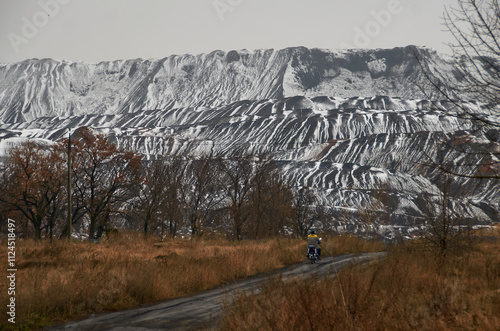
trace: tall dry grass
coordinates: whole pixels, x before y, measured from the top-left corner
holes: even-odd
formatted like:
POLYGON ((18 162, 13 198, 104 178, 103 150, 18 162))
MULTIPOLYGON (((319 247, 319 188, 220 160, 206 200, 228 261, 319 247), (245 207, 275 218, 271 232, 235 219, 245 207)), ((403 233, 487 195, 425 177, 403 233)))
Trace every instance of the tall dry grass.
POLYGON ((333 256, 350 253, 354 253, 373 252, 382 251, 387 249, 386 245, 379 241, 370 240, 370 241, 360 239, 358 236, 352 235, 337 235, 335 236, 326 236, 322 238, 321 249, 322 255, 329 256, 333 256))
MULTIPOLYGON (((157 244, 154 238, 145 239, 142 235, 130 233, 116 236, 100 243, 56 241, 39 242, 18 239, 16 248, 17 280, 16 299, 17 327, 30 329, 106 311, 120 310, 203 291, 225 283, 299 262, 305 259, 305 241, 298 239, 282 239, 233 242, 222 239, 192 241, 186 240, 174 240, 157 244)), ((354 237, 345 236, 323 239, 323 255, 381 249, 378 243, 366 243, 354 237)), ((0 242, 1 259, 7 260, 7 244, 0 242)), ((0 313, 6 317, 6 299, 2 295, 0 313)), ((0 271, 0 279, 6 279, 6 269, 0 271)), ((1 319, 0 328, 9 326, 5 319, 1 319)), ((6 291, 5 282, 0 280, 0 290, 6 291)))
POLYGON ((277 278, 264 285, 260 293, 238 297, 233 305, 228 307, 221 325, 223 330, 500 330, 500 234, 497 228, 496 233, 487 235, 489 242, 484 242, 466 256, 458 254, 447 256, 446 264, 432 253, 405 249, 400 247, 392 249, 388 258, 374 264, 352 267, 343 270, 335 277, 302 281, 285 282, 277 278))
MULTIPOLYGON (((155 246, 154 239, 144 239, 141 235, 128 234, 100 243, 55 241, 55 242, 37 242, 30 240, 18 240, 16 249, 17 259, 16 310, 17 320, 16 327, 31 329, 52 323, 81 317, 94 313, 123 309, 202 291, 227 282, 294 263, 302 260, 303 244, 302 240, 273 240, 254 242, 231 242, 223 240, 198 241, 198 242, 179 240, 167 242, 155 246)), ((6 293, 6 268, 0 271, 0 290, 6 293)), ((7 244, 2 241, 0 250, 2 260, 7 261, 7 244)), ((7 298, 2 295, 0 314, 5 317, 7 298)), ((1 318, 0 329, 9 326, 6 318, 1 318)))

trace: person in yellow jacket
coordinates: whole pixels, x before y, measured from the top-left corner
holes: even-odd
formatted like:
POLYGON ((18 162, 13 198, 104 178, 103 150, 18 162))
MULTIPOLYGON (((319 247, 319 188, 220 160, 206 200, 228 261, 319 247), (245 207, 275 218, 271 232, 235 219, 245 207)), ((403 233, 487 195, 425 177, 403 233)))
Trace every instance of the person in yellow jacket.
POLYGON ((312 246, 316 249, 318 259, 319 261, 321 253, 320 242, 320 238, 316 235, 314 230, 311 230, 310 233, 307 238, 307 249, 312 246))

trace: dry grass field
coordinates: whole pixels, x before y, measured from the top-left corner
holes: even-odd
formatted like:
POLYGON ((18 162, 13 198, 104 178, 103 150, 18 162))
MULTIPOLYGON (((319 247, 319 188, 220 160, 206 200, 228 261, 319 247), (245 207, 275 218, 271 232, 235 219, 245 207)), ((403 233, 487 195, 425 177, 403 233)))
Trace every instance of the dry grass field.
MULTIPOLYGON (((16 328, 32 329, 101 312, 125 309, 198 292, 259 273, 283 267, 304 260, 305 243, 301 239, 282 239, 234 242, 221 239, 191 241, 181 239, 158 243, 156 238, 145 239, 140 235, 131 233, 116 236, 98 243, 82 242, 17 240, 16 253, 16 328)), ((324 240, 324 251, 339 254, 347 252, 384 249, 381 244, 364 242, 353 237, 346 236, 324 240)), ((6 267, 0 270, 0 291, 7 292, 6 267)), ((1 242, 0 258, 7 262, 7 242, 1 242)), ((2 295, 0 313, 6 317, 7 297, 2 295)), ((0 329, 13 327, 2 317, 0 329)))
POLYGON ((477 234, 486 239, 481 243, 477 244, 472 251, 447 255, 444 259, 433 253, 420 250, 413 244, 409 247, 405 245, 391 248, 388 258, 374 264, 355 266, 342 270, 337 276, 318 280, 284 282, 278 278, 263 286, 263 291, 256 295, 240 296, 232 306, 228 307, 222 326, 222 330, 500 330, 500 226, 477 234))

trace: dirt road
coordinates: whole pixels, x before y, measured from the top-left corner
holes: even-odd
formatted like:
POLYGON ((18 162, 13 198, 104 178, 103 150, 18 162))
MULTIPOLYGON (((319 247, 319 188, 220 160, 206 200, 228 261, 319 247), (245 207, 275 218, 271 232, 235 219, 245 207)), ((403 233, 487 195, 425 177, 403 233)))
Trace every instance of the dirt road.
POLYGON ((303 278, 315 275, 319 276, 333 274, 342 267, 352 263, 360 263, 383 257, 386 253, 378 253, 350 254, 339 256, 334 258, 328 257, 315 264, 305 262, 267 273, 258 275, 195 295, 166 301, 154 305, 117 312, 96 315, 84 320, 76 321, 63 325, 58 325, 49 330, 187 330, 216 328, 218 319, 222 313, 223 302, 229 302, 234 295, 243 292, 258 291, 260 283, 275 275, 281 274, 283 279, 288 279, 296 277, 303 278))

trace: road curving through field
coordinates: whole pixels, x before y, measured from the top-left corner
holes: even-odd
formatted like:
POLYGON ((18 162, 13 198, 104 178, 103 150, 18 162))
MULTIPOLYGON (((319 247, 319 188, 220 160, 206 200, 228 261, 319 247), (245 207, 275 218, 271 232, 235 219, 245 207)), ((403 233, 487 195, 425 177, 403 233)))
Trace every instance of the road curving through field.
POLYGON ((229 284, 191 296, 173 299, 152 305, 123 311, 95 315, 86 319, 67 323, 67 324, 54 326, 49 330, 106 330, 110 331, 127 330, 191 330, 216 328, 218 319, 223 312, 223 305, 228 302, 239 293, 254 291, 258 292, 260 283, 280 274, 283 279, 304 278, 314 276, 320 276, 333 275, 341 268, 350 264, 363 263, 382 258, 386 255, 385 251, 376 253, 346 254, 332 258, 327 257, 313 265, 307 261, 270 272, 257 275, 229 284))

